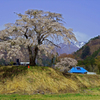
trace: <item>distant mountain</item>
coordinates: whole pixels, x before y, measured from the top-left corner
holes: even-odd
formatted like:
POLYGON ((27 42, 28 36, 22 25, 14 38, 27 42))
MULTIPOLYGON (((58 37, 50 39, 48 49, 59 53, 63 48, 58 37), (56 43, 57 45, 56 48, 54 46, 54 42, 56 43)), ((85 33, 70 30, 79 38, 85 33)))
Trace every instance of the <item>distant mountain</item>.
POLYGON ((59 48, 55 47, 56 52, 60 55, 60 54, 67 53, 65 54, 70 54, 77 51, 78 50, 86 43, 84 42, 71 42, 70 46, 69 44, 66 45, 65 43, 61 43, 57 45, 61 47, 62 48, 59 48))
POLYGON ((72 42, 70 43, 78 47, 79 48, 80 48, 86 44, 86 42, 72 42))
POLYGON ((85 58, 90 57, 94 58, 98 56, 99 54, 100 56, 100 36, 96 36, 98 37, 95 37, 89 40, 89 42, 87 43, 77 51, 74 53, 75 58, 78 60, 87 59, 85 58))

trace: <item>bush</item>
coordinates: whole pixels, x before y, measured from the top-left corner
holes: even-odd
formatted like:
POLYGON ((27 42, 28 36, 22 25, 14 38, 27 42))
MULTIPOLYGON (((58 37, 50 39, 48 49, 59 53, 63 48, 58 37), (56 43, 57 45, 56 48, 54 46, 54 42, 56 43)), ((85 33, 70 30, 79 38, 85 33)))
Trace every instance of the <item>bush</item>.
POLYGON ((77 61, 75 59, 66 57, 67 58, 62 58, 61 57, 60 62, 56 63, 57 64, 53 67, 56 69, 57 68, 62 72, 67 73, 71 68, 76 66, 77 65, 77 61))

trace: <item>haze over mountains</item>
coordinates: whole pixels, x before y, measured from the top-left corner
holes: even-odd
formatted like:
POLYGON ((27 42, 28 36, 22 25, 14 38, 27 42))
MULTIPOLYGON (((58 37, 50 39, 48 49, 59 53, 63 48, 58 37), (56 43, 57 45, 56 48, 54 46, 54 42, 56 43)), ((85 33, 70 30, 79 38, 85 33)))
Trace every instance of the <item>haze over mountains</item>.
POLYGON ((68 43, 67 45, 64 43, 57 44, 62 48, 59 48, 55 47, 56 52, 60 55, 60 54, 67 53, 65 54, 70 54, 77 51, 78 50, 83 46, 84 46, 86 42, 71 42, 70 46, 68 43))

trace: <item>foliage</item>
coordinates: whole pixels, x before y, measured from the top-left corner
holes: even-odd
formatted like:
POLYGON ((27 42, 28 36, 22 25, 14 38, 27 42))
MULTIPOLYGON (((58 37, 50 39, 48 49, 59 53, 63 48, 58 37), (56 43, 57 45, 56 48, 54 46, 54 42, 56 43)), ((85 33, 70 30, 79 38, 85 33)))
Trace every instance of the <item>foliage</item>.
POLYGON ((91 57, 94 58, 97 56, 100 51, 100 48, 92 54, 91 57))
POLYGON ((99 34, 98 36, 91 39, 90 38, 90 42, 91 40, 100 39, 100 38, 99 34))
POLYGON ((36 56, 40 54, 40 50, 44 49, 45 51, 46 56, 47 54, 47 52, 51 52, 54 48, 54 46, 60 47, 56 45, 54 41, 59 41, 59 37, 63 37, 61 38, 67 43, 69 42, 70 44, 70 40, 75 40, 76 42, 76 39, 72 31, 72 29, 66 29, 63 25, 64 22, 61 14, 48 12, 45 12, 41 10, 27 10, 24 14, 18 13, 20 14, 15 13, 18 15, 19 19, 14 23, 9 23, 5 25, 7 27, 4 30, 0 31, 0 39, 4 41, 2 42, 0 42, 0 49, 6 49, 8 52, 8 57, 11 57, 12 60, 16 55, 18 56, 22 55, 22 57, 24 56, 22 52, 20 50, 20 45, 24 45, 24 46, 28 51, 29 55, 30 65, 36 65, 36 56), (7 39, 8 36, 11 39, 7 39))
POLYGON ((89 46, 85 46, 85 47, 82 52, 81 58, 83 59, 87 57, 86 56, 90 55, 90 50, 89 46))
POLYGON ((95 58, 95 63, 98 67, 99 72, 100 74, 100 56, 97 56, 96 60, 95 58))
POLYGON ((58 56, 59 60, 61 58, 69 57, 70 58, 74 58, 72 59, 76 58, 71 54, 62 53, 64 54, 60 54, 59 58, 58 56))
POLYGON ((7 63, 3 58, 1 59, 0 60, 0 65, 5 65, 7 63))
POLYGON ((87 69, 89 71, 94 71, 95 59, 90 57, 87 57, 87 58, 83 60, 79 60, 78 62, 78 66, 82 65, 86 67, 84 68, 87 69), (91 67, 91 68, 90 69, 90 67, 91 67))
MULTIPOLYGON (((98 64, 95 63, 95 59, 100 51, 100 47, 98 50, 93 53, 93 54, 88 56, 83 60, 79 60, 78 63, 79 67, 80 65, 84 65, 87 70, 89 71, 94 71, 94 70, 96 66, 94 66, 98 64), (90 67, 91 67, 91 68, 90 69, 90 67), (93 70, 91 70, 91 69, 92 69, 93 70)), ((99 62, 99 61, 98 60, 98 62, 99 62)))
POLYGON ((77 61, 75 59, 67 57, 63 57, 65 58, 60 58, 60 62, 57 62, 55 66, 54 65, 55 70, 57 67, 61 72, 65 73, 69 73, 68 72, 71 68, 76 66, 77 65, 77 61))
POLYGON ((13 65, 14 62, 12 61, 8 64, 13 65))

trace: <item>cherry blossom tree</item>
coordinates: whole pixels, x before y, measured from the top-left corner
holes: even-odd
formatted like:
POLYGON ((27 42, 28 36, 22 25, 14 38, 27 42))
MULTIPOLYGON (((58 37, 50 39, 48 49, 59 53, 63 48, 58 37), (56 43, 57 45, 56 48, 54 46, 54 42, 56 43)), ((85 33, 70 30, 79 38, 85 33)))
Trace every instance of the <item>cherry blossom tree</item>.
POLYGON ((60 70, 60 71, 64 73, 68 73, 68 72, 72 67, 76 67, 77 63, 77 60, 73 59, 74 58, 65 57, 64 58, 60 58, 60 61, 56 63, 56 65, 52 68, 56 69, 56 68, 60 70))
POLYGON ((55 41, 60 41, 59 37, 60 38, 62 38, 66 43, 70 43, 70 41, 71 39, 76 41, 76 39, 72 31, 74 30, 70 29, 66 29, 64 26, 64 22, 61 14, 49 12, 45 12, 41 10, 28 10, 24 13, 26 14, 16 13, 18 15, 19 19, 14 23, 9 23, 5 25, 6 28, 0 32, 0 39, 4 41, 2 42, 0 42, 0 48, 4 48, 4 46, 8 49, 6 50, 10 50, 8 54, 8 55, 11 54, 12 50, 13 52, 15 47, 15 50, 17 47, 17 51, 15 51, 14 55, 20 54, 19 53, 20 49, 20 45, 24 45, 25 48, 27 48, 29 55, 30 65, 36 66, 36 56, 40 54, 40 50, 44 49, 45 50, 45 54, 51 53, 55 46, 60 47, 56 45, 55 41), (11 39, 6 39, 8 37, 11 39), (12 45, 12 49, 10 48, 12 45))

